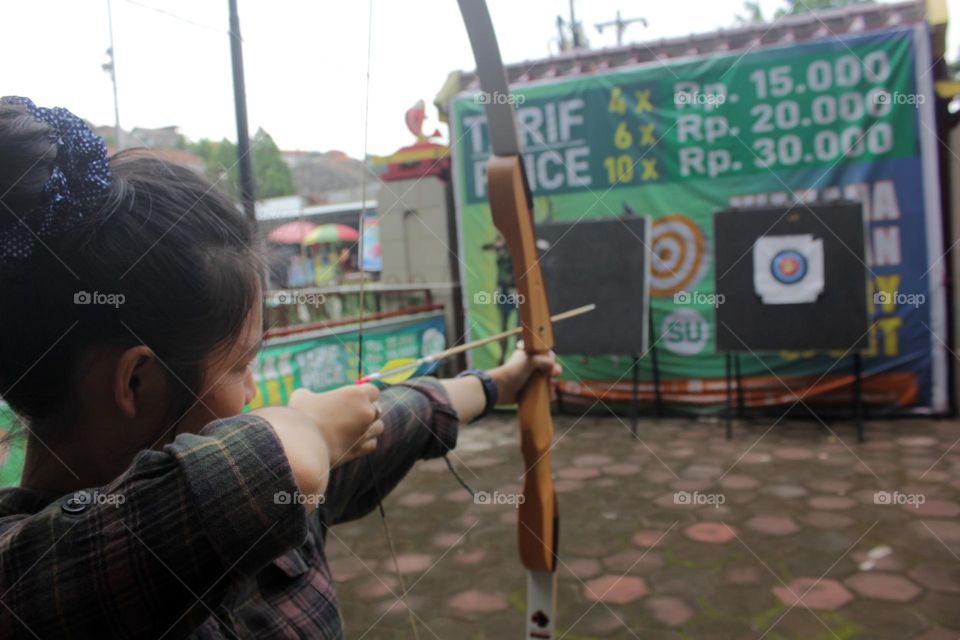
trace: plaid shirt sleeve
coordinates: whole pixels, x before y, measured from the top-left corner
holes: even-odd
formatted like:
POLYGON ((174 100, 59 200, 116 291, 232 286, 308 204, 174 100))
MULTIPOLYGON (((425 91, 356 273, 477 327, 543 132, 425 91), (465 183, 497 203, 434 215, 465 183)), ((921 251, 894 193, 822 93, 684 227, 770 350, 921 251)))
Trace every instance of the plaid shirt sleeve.
POLYGON ((331 473, 323 507, 318 510, 318 515, 328 526, 360 518, 376 508, 378 499, 377 484, 380 492, 384 497, 400 482, 418 460, 436 458, 444 455, 456 446, 459 424, 459 418, 440 382, 434 378, 422 377, 391 387, 381 393, 379 401, 385 428, 374 453, 336 468, 331 473), (371 463, 375 470, 375 478, 370 472, 371 463))
POLYGON ((10 509, 15 500, 0 494, 0 628, 16 637, 130 638, 135 637, 182 637, 218 609, 231 575, 253 575, 278 556, 305 541, 307 522, 302 504, 274 499, 277 492, 295 492, 297 488, 281 445, 270 424, 257 417, 248 415, 214 422, 197 434, 182 434, 162 450, 140 452, 128 469, 110 485, 81 492, 87 496, 79 501, 73 493, 38 509, 10 509))

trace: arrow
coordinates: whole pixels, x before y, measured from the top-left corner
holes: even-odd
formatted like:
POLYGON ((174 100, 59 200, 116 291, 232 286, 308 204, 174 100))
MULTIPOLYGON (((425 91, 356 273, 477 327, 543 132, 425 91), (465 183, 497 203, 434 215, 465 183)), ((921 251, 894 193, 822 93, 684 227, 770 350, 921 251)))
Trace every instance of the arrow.
MULTIPOLYGON (((522 333, 522 326, 516 328, 457 346, 417 359, 395 359, 387 362, 381 371, 363 376, 357 380, 356 384, 379 383, 390 385, 397 384, 410 378, 422 366, 435 363, 472 349, 522 333)), ((560 313, 551 317, 551 322, 557 322, 583 315, 596 309, 596 304, 589 304, 560 313)))

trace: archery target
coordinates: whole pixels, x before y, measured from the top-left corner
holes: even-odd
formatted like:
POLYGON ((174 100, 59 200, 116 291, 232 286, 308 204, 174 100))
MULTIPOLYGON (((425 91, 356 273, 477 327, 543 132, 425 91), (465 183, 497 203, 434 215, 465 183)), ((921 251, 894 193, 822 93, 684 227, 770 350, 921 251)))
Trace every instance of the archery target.
POLYGON ((794 250, 784 250, 777 253, 771 262, 771 272, 774 278, 779 282, 783 284, 793 284, 802 280, 807 273, 808 269, 806 258, 800 253, 794 250))
POLYGON ((824 289, 823 241, 810 234, 762 236, 756 240, 753 249, 754 288, 764 304, 799 304, 815 302, 824 289))
POLYGON ((669 297, 680 291, 692 289, 702 277, 706 269, 706 246, 702 232, 697 224, 685 216, 678 214, 672 214, 654 221, 652 227, 652 252, 650 292, 653 297, 669 297))
MULTIPOLYGON (((716 350, 721 353, 779 353, 785 351, 849 351, 866 348, 869 343, 868 286, 864 216, 861 204, 841 201, 798 206, 784 205, 728 209, 716 212, 713 217, 711 254, 716 295, 724 301, 714 309, 713 337, 716 350)), ((686 327, 678 323, 674 328, 677 333, 686 327)), ((691 326, 687 333, 695 336, 691 326)))

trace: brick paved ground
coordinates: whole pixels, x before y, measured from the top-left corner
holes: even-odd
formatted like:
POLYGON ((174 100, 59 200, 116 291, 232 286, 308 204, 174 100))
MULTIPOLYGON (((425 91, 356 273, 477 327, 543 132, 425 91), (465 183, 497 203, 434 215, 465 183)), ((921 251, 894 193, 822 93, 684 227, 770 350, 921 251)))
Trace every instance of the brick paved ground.
MULTIPOLYGON (((561 534, 558 638, 729 639, 959 639, 960 628, 960 422, 915 420, 868 423, 868 442, 857 445, 849 424, 832 425, 840 440, 813 422, 782 423, 766 434, 768 423, 739 424, 732 441, 725 441, 721 424, 678 419, 643 421, 636 441, 619 419, 559 417, 554 462, 560 499, 561 534)), ((409 592, 407 600, 421 622, 420 637, 446 640, 520 638, 523 626, 524 575, 515 554, 516 509, 510 504, 475 504, 439 460, 420 465, 384 503, 409 592)), ((329 546, 349 638, 410 638, 406 616, 394 595, 397 585, 378 515, 334 529, 329 546)), ((521 463, 511 415, 495 416, 462 431, 457 464, 473 487, 509 499, 520 490, 521 463)))

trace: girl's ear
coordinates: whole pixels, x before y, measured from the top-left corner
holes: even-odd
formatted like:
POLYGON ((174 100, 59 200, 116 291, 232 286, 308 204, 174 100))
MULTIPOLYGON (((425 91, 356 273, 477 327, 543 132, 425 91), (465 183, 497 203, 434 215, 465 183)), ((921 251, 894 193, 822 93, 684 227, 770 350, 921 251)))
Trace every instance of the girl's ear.
POLYGON ((125 350, 120 354, 114 371, 113 388, 115 402, 125 417, 134 418, 149 408, 145 405, 164 391, 166 382, 162 367, 151 349, 143 344, 125 350))

